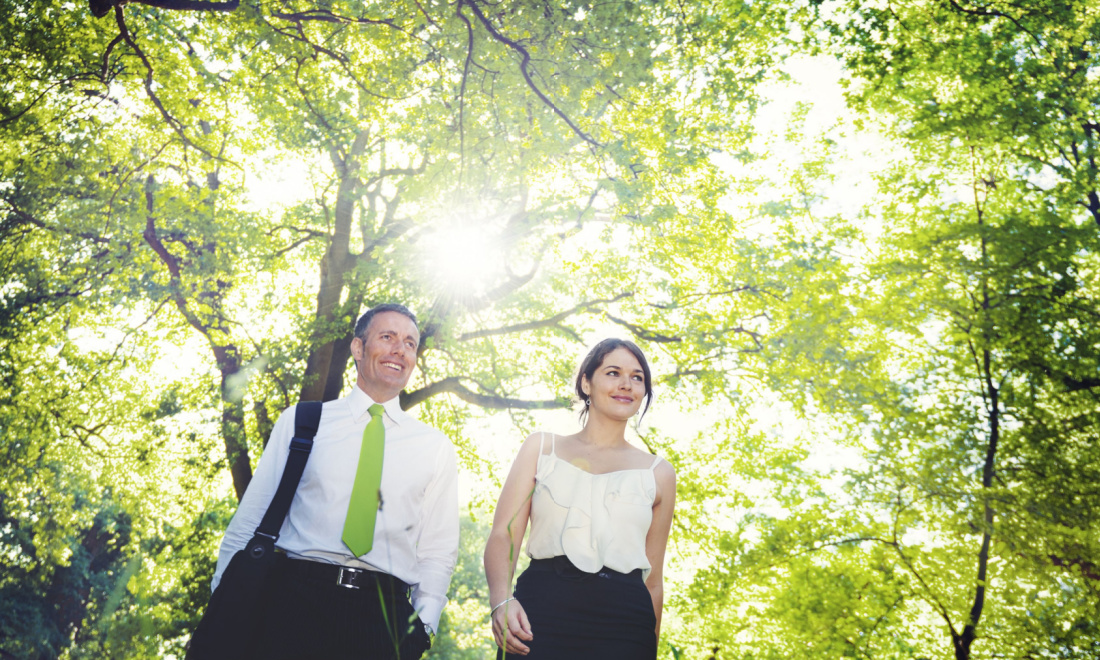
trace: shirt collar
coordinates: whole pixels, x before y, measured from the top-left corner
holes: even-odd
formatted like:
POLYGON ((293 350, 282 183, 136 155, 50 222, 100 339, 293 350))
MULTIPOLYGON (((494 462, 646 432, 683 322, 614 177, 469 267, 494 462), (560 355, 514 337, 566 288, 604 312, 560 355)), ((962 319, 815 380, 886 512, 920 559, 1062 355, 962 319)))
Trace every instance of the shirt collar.
POLYGON ((406 413, 401 409, 399 395, 385 402, 376 402, 359 387, 356 383, 347 397, 348 403, 354 419, 358 421, 369 415, 369 407, 376 403, 380 403, 384 408, 385 416, 398 425, 402 424, 406 413))

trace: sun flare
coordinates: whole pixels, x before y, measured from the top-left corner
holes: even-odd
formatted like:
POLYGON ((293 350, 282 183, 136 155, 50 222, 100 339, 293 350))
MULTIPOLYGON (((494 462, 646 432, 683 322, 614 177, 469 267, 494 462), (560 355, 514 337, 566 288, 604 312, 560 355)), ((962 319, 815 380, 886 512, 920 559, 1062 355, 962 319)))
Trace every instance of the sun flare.
POLYGON ((423 268, 440 289, 449 294, 458 296, 483 294, 492 283, 501 263, 501 249, 494 226, 488 222, 466 221, 456 221, 439 227, 423 240, 423 268))

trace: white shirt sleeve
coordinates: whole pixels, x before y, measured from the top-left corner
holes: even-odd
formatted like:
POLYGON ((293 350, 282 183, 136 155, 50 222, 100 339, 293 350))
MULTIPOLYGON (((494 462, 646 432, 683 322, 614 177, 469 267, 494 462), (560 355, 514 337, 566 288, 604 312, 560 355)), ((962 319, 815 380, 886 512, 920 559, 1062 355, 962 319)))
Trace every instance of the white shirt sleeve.
POLYGON ((438 631, 441 614, 446 604, 451 577, 457 561, 459 538, 459 523, 456 458, 451 442, 443 441, 436 455, 435 475, 426 489, 423 504, 423 517, 416 549, 417 568, 421 581, 413 586, 410 597, 411 603, 421 619, 433 632, 438 631))
POLYGON ((281 479, 294 430, 295 407, 290 407, 281 414, 274 427, 256 470, 236 511, 227 528, 220 547, 216 570, 211 585, 212 590, 216 588, 225 570, 236 552, 243 549, 254 534, 266 511, 281 479))

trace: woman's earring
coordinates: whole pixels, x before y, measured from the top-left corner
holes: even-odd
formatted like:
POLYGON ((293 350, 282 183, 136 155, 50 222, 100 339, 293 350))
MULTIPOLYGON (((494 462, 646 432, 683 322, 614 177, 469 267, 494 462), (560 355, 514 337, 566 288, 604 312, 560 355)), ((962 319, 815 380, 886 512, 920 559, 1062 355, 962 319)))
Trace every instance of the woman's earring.
POLYGON ((585 406, 588 407, 590 406, 590 398, 586 398, 585 401, 585 406))

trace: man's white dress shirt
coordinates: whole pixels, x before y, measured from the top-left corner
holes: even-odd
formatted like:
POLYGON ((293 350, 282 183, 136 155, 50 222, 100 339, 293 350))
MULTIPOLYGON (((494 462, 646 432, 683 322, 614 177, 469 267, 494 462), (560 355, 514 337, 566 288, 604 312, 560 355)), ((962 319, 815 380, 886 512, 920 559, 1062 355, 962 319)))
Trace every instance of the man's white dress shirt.
MULTIPOLYGON (((370 419, 369 406, 376 403, 356 385, 348 396, 324 403, 320 422, 310 456, 276 544, 290 557, 385 572, 411 585, 411 604, 432 631, 437 630, 458 552, 459 528, 456 461, 453 446, 441 432, 428 426, 401 410, 397 398, 384 403, 385 442, 381 488, 382 504, 378 512, 372 549, 360 558, 353 557, 341 538, 365 428, 370 419)), ((252 479, 223 537, 212 588, 216 587, 235 552, 244 548, 264 515, 282 477, 294 432, 294 406, 281 413, 252 479)))

